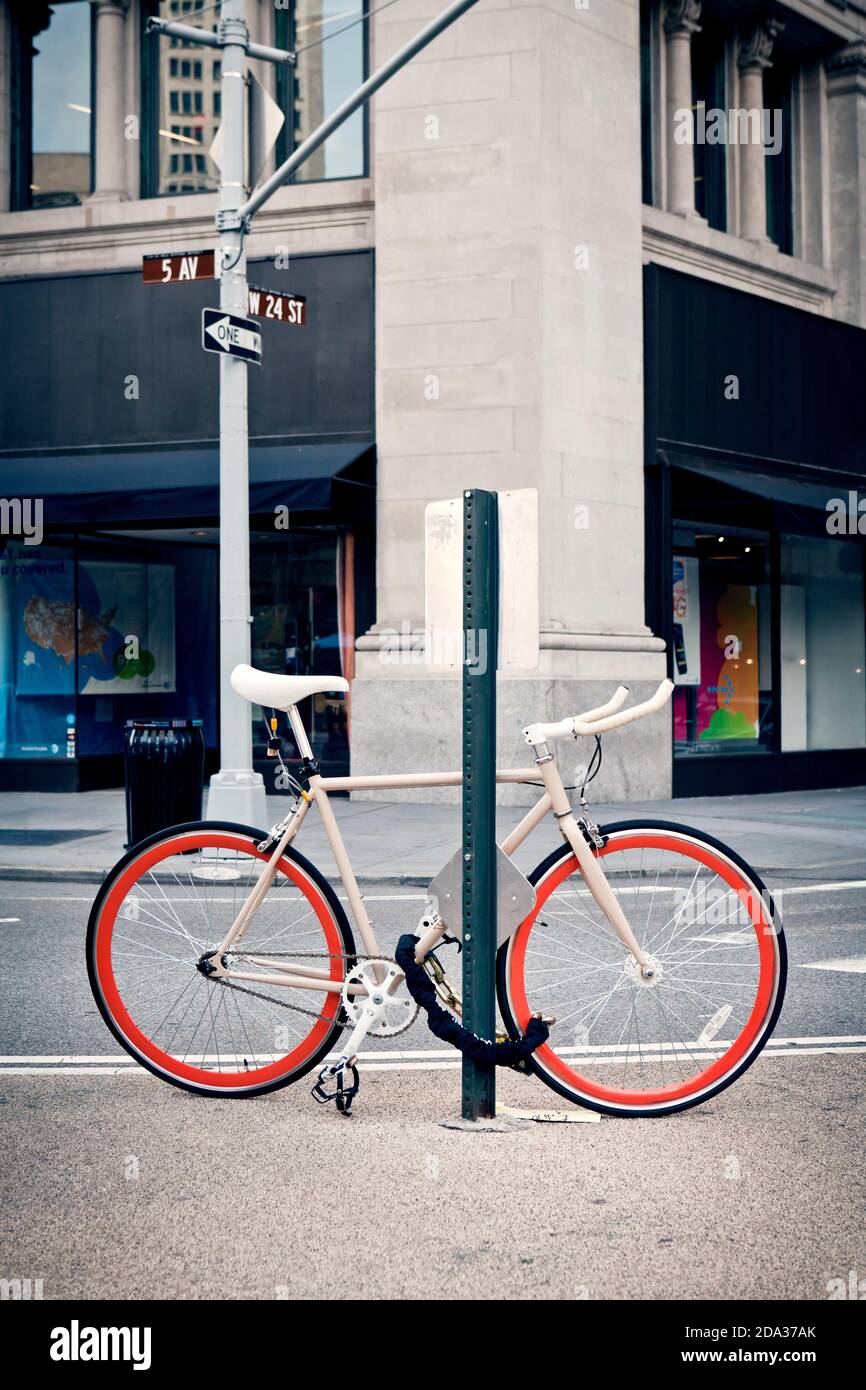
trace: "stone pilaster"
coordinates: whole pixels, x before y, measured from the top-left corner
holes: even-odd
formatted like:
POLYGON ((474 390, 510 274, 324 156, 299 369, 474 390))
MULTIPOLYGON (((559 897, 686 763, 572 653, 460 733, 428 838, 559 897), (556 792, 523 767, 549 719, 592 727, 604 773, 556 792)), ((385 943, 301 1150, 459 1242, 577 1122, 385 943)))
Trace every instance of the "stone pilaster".
POLYGON ((760 131, 760 139, 745 138, 739 149, 740 193, 740 234, 744 239, 761 242, 767 241, 767 220, 765 154, 763 139, 763 73, 770 66, 774 39, 783 27, 779 22, 769 19, 755 26, 747 38, 741 40, 738 53, 738 65, 740 77, 739 107, 749 113, 758 111, 757 125, 751 124, 748 115, 745 124, 746 135, 753 136, 756 129, 760 131))
POLYGON ((666 51, 666 130, 668 154, 667 209, 682 216, 696 216, 695 201, 693 143, 680 143, 676 138, 682 112, 690 112, 692 108, 691 38, 700 28, 701 0, 671 0, 666 9, 664 24, 666 51))
POLYGON ((830 189, 830 241, 833 269, 841 282, 837 303, 841 317, 866 329, 866 42, 858 41, 847 46, 826 63, 831 168, 830 189))

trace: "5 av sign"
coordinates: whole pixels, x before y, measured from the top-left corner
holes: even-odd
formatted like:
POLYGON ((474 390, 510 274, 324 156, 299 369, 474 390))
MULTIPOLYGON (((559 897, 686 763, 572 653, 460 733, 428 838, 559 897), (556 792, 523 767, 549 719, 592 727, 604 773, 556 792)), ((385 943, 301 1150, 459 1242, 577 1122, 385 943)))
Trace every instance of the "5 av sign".
POLYGON ((215 278, 215 251, 211 250, 151 254, 143 257, 142 268, 142 276, 144 283, 159 284, 215 278))

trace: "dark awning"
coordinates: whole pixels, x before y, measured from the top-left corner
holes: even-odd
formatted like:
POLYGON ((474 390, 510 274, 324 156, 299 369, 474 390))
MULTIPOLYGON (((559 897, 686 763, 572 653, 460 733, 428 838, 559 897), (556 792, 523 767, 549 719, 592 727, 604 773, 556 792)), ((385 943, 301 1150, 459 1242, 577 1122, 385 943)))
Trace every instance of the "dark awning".
MULTIPOLYGON (((847 485, 836 474, 828 473, 826 480, 815 475, 809 476, 793 471, 774 471, 760 464, 730 463, 704 457, 696 453, 666 446, 658 452, 671 465, 708 478, 733 488, 757 495, 767 500, 826 511, 828 501, 847 485)), ((857 480, 851 477, 850 486, 855 488, 857 480)))
MULTIPOLYGON (((185 449, 135 450, 0 458, 0 493, 7 497, 41 497, 44 502, 44 526, 105 526, 217 519, 219 508, 219 450, 214 446, 185 449)), ((269 512, 279 505, 287 506, 290 512, 325 513, 335 510, 338 490, 353 494, 372 489, 373 448, 366 442, 295 445, 250 445, 250 512, 269 512)))

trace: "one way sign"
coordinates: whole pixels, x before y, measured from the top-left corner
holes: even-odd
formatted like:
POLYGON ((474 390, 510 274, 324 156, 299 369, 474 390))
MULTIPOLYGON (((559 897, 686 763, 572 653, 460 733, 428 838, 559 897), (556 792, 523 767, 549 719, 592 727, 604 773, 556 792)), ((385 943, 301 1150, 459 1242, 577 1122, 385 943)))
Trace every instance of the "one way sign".
POLYGON ((257 365, 262 363, 261 338, 258 324, 253 320, 238 316, 219 309, 204 308, 202 312, 202 345, 205 350, 232 355, 257 365))

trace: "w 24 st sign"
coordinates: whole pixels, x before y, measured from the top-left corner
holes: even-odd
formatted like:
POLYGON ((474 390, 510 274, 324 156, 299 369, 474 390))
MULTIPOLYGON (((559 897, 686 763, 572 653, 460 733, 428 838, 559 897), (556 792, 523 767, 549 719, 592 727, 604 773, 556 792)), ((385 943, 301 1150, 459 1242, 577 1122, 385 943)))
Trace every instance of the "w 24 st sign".
POLYGON ((248 291, 249 295, 248 312, 254 316, 297 326, 307 326, 306 297, 286 293, 271 291, 250 286, 248 291))

